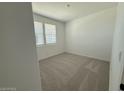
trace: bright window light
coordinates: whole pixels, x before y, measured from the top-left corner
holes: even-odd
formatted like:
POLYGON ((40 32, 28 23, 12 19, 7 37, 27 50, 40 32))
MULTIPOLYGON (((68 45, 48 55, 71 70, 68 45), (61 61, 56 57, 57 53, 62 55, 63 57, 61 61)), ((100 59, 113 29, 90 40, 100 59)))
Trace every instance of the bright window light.
POLYGON ((56 25, 51 24, 47 24, 46 22, 45 27, 45 32, 46 40, 46 44, 49 44, 56 43, 56 25))
POLYGON ((35 21, 34 23, 35 33, 36 41, 36 45, 40 45, 44 44, 44 40, 43 31, 43 24, 40 22, 35 21))

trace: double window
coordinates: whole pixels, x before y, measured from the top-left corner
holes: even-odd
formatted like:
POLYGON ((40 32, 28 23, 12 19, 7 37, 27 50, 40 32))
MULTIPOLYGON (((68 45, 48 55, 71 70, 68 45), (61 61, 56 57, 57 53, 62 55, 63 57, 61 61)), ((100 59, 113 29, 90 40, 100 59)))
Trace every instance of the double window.
POLYGON ((40 22, 35 21, 34 24, 35 31, 36 41, 36 45, 48 44, 52 44, 56 43, 56 25, 45 23, 44 24, 40 22))

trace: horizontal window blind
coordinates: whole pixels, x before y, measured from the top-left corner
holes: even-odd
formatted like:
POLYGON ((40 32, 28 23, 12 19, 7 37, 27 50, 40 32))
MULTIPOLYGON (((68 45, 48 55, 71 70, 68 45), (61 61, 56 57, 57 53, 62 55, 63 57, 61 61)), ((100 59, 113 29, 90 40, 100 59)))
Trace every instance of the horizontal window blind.
POLYGON ((35 20, 34 24, 35 32, 36 41, 36 45, 39 45, 44 44, 43 29, 43 24, 40 22, 36 22, 35 20))
POLYGON ((50 24, 45 24, 45 28, 46 42, 47 44, 54 43, 56 43, 56 25, 50 24))

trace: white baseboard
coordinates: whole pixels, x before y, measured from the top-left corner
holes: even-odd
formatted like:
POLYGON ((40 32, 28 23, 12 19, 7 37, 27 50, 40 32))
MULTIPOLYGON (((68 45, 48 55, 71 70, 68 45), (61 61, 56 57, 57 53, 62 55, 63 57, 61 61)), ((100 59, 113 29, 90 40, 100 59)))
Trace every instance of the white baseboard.
POLYGON ((111 62, 110 61, 103 59, 102 59, 95 57, 91 56, 83 55, 79 53, 71 52, 65 52, 68 53, 73 54, 81 56, 89 57, 90 58, 99 60, 107 62, 111 62))
POLYGON ((51 57, 64 53, 65 52, 59 52, 61 53, 57 53, 46 57, 38 60, 39 61, 44 60, 51 57))

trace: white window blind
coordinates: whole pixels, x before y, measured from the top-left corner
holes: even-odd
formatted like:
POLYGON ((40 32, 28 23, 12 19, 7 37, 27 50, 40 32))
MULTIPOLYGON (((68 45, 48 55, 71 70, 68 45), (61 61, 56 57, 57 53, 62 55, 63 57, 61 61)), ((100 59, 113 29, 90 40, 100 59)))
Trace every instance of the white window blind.
POLYGON ((50 24, 45 24, 45 32, 46 40, 46 44, 55 43, 56 43, 56 25, 50 24))
POLYGON ((35 32, 36 41, 36 45, 39 45, 44 44, 43 29, 43 24, 40 22, 36 22, 35 20, 34 24, 35 32))

